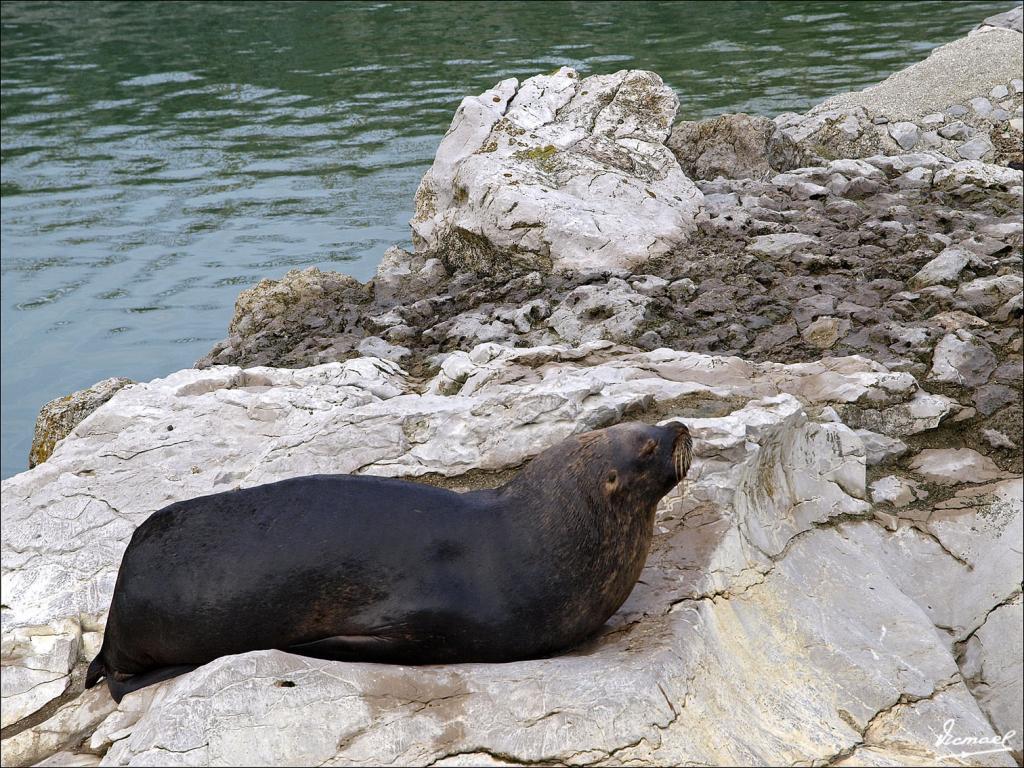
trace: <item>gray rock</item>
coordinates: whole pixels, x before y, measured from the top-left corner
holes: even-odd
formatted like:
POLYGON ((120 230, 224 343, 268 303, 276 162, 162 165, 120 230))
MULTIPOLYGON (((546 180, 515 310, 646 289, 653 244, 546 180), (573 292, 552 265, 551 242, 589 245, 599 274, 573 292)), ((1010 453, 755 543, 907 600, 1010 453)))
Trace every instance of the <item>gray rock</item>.
POLYGON ((811 235, 807 235, 800 233, 793 232, 787 233, 763 235, 755 237, 747 247, 753 253, 772 257, 790 255, 796 252, 814 248, 819 245, 818 239, 811 235))
POLYGON ((916 124, 909 122, 901 121, 903 122, 892 123, 888 125, 888 130, 890 135, 903 150, 910 150, 917 144, 920 138, 920 129, 916 124))
POLYGON ((978 115, 981 117, 988 117, 994 107, 988 99, 983 97, 976 97, 969 101, 970 108, 978 115))
POLYGON ((983 415, 987 416, 997 412, 1007 406, 1020 402, 1020 391, 1007 386, 993 383, 980 387, 975 391, 973 400, 978 411, 983 415))
POLYGON ((905 454, 908 450, 908 446, 902 440, 865 429, 859 429, 855 432, 861 439, 865 448, 867 467, 885 465, 893 462, 905 454))
POLYGON ((961 664, 964 676, 981 707, 1001 734, 1015 734, 1005 742, 1013 749, 1018 762, 1023 748, 1021 724, 1024 719, 1023 706, 1018 684, 1024 653, 1020 628, 1024 619, 1020 593, 1006 603, 995 608, 969 639, 964 649, 961 664))
POLYGON ((1019 5, 1009 10, 986 18, 975 30, 983 30, 987 28, 1003 28, 1015 31, 1019 33, 1024 29, 1022 25, 1022 6, 1019 5))
POLYGON ((805 342, 820 349, 827 349, 831 347, 849 331, 851 321, 828 316, 821 316, 811 323, 800 333, 805 342))
POLYGON ((603 285, 587 285, 578 287, 568 294, 559 306, 553 310, 546 324, 560 339, 574 344, 599 339, 609 339, 617 341, 627 341, 634 337, 645 318, 650 297, 636 290, 620 278, 613 278, 603 285))
POLYGON ((967 160, 979 160, 995 150, 991 141, 985 136, 978 136, 960 145, 956 149, 957 154, 961 157, 967 160))
POLYGON ((877 504, 884 503, 889 504, 897 508, 903 508, 916 501, 927 497, 927 492, 921 490, 915 481, 894 475, 890 475, 872 482, 870 486, 872 501, 877 504))
POLYGON ((1024 279, 1020 275, 1010 274, 1006 274, 990 277, 978 278, 963 285, 957 290, 957 295, 971 306, 980 310, 988 309, 997 306, 1018 294, 1024 290, 1024 279))
POLYGON ((1020 75, 1024 62, 1020 34, 1007 29, 992 29, 982 34, 977 34, 962 38, 934 49, 926 59, 894 74, 881 83, 858 92, 839 95, 826 100, 815 111, 839 110, 860 107, 873 115, 885 115, 892 121, 916 121, 925 115, 940 111, 949 112, 948 105, 955 105, 968 94, 988 93, 994 85, 1007 82, 1020 75))
POLYGON ((946 118, 945 114, 941 112, 933 112, 933 113, 923 116, 920 121, 923 126, 933 128, 943 124, 945 122, 946 118))
POLYGON ((1015 449, 1017 446, 1012 440, 1000 431, 992 429, 983 429, 982 433, 987 443, 993 448, 1011 450, 1015 449))
POLYGON ((958 120, 945 125, 938 129, 938 134, 943 138, 962 141, 970 138, 975 132, 974 128, 958 120))
POLYGON ((667 143, 687 175, 694 179, 712 179, 719 177, 734 179, 750 178, 757 179, 767 178, 774 172, 768 161, 768 143, 775 129, 775 123, 768 118, 743 114, 728 114, 701 121, 682 121, 674 127, 667 143))
POLYGON ((933 357, 932 367, 927 379, 932 381, 954 383, 967 387, 976 387, 985 383, 998 364, 996 356, 984 341, 964 330, 960 330, 948 334, 936 345, 933 357))
MULTIPOLYGON (((569 433, 601 424, 651 400, 667 408, 696 393, 728 404, 740 396, 758 399, 724 417, 689 419, 697 454, 688 488, 662 504, 653 549, 637 589, 601 636, 576 654, 512 664, 415 667, 327 662, 266 651, 222 658, 194 672, 127 697, 115 711, 85 713, 85 695, 4 743, 5 761, 35 762, 79 740, 105 754, 104 763, 219 764, 336 763, 447 764, 454 755, 501 755, 506 762, 571 763, 583 754, 645 764, 826 762, 861 748, 888 762, 941 761, 933 736, 950 716, 982 736, 993 733, 958 675, 949 644, 932 626, 978 623, 1002 595, 988 570, 963 573, 955 592, 941 567, 963 568, 928 538, 908 529, 896 544, 868 518, 863 451, 858 437, 842 424, 811 424, 793 395, 824 405, 907 396, 914 380, 857 357, 783 367, 663 350, 642 354, 612 354, 606 344, 580 348, 512 349, 489 345, 449 356, 439 377, 458 384, 457 394, 417 393, 395 364, 365 358, 300 370, 220 368, 186 371, 129 390, 106 406, 45 465, 3 482, 3 516, 2 541, 5 568, 5 682, 44 628, 84 643, 83 629, 99 629, 122 549, 139 521, 160 505, 234 484, 249 485, 295 474, 355 470, 387 475, 446 474, 511 467, 569 433), (893 711, 918 710, 894 736, 879 730, 893 711), (191 427, 171 440, 158 428, 170 411, 191 427), (124 481, 125 456, 147 449, 130 488, 124 481), (46 531, 31 557, 20 554, 37 531, 46 531), (262 436, 259 442, 241 438, 255 427, 262 436), (723 726, 743 737, 722 740, 723 726), (708 721, 708 706, 725 714, 708 721), (779 706, 776 691, 790 692, 779 706)), ((996 562, 986 511, 966 512, 971 528, 942 534, 996 562)), ((38 639, 34 667, 79 668, 78 652, 44 663, 38 639)), ((997 572, 1007 582, 1021 577, 1008 560, 997 572)))
POLYGON ((1007 98, 1009 95, 1009 90, 1006 85, 999 84, 993 87, 990 93, 991 99, 998 101, 1007 98))

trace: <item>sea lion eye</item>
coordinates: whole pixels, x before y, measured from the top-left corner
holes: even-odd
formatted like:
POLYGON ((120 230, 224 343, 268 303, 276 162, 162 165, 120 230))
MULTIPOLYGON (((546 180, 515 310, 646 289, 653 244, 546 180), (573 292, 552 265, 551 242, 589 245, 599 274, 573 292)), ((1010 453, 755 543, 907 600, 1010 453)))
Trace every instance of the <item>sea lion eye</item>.
POLYGON ((643 459, 648 458, 654 454, 657 448, 657 442, 653 439, 648 439, 641 448, 639 452, 639 457, 643 459))
POLYGON ((614 490, 618 485, 618 475, 616 470, 612 469, 609 472, 606 478, 606 485, 609 490, 614 490))

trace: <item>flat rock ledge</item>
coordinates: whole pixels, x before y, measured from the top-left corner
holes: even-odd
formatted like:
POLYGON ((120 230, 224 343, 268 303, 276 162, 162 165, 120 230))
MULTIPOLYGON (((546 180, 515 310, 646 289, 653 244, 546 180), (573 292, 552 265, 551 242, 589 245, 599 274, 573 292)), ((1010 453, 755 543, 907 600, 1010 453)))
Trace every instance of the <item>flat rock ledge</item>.
MULTIPOLYGON (((992 615, 1009 622, 1020 611, 1021 479, 1003 471, 953 493, 922 478, 930 500, 878 515, 868 501, 865 443, 834 414, 860 408, 879 414, 879 428, 909 438, 957 417, 954 400, 923 391, 913 377, 857 356, 786 366, 668 350, 635 352, 603 342, 516 349, 489 343, 449 357, 434 378, 417 387, 394 361, 366 358, 296 370, 222 367, 186 371, 123 389, 75 428, 46 463, 3 483, 4 764, 29 764, 63 750, 107 765, 261 763, 455 765, 490 759, 513 764, 896 762, 947 757, 934 741, 950 717, 968 734, 991 737, 1021 713, 1001 655, 984 630, 992 615), (182 498, 314 472, 348 472, 414 477, 460 489, 497 483, 532 455, 572 433, 630 418, 656 420, 685 417, 696 439, 695 464, 687 483, 667 498, 659 512, 654 548, 637 589, 599 637, 563 657, 511 664, 414 668, 316 661, 270 651, 222 659, 183 677, 129 696, 116 708, 101 688, 80 695, 82 667, 98 646, 120 556, 135 526, 158 508, 182 498)), ((1014 764, 1006 754, 986 756, 979 764, 1014 764)))

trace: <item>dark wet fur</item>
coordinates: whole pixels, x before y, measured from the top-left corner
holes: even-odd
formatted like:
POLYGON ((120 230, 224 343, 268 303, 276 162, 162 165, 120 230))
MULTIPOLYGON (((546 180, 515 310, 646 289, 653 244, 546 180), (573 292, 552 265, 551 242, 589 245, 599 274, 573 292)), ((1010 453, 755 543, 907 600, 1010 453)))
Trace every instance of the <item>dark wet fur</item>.
POLYGON ((153 514, 135 532, 120 565, 101 652, 88 668, 86 688, 105 677, 113 698, 180 674, 221 656, 272 648, 323 658, 412 664, 508 661, 546 656, 573 646, 598 629, 627 598, 641 572, 651 541, 656 503, 684 477, 692 456, 689 432, 680 424, 663 427, 626 424, 570 438, 542 453, 503 488, 461 494, 395 479, 341 475, 308 476, 179 502, 153 514))

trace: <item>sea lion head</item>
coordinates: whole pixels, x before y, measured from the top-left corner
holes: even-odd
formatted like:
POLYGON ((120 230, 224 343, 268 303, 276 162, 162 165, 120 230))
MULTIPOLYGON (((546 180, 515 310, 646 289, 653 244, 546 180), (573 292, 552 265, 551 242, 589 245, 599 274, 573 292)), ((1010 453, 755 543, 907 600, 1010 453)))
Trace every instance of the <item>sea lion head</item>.
POLYGON ((612 503, 631 500, 656 503, 684 478, 690 466, 692 455, 692 441, 688 428, 681 422, 671 422, 661 426, 633 422, 621 424, 580 437, 585 441, 592 434, 602 445, 593 445, 592 470, 600 470, 601 493, 612 503))

